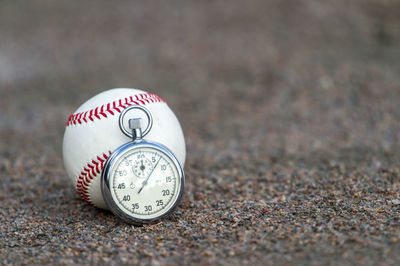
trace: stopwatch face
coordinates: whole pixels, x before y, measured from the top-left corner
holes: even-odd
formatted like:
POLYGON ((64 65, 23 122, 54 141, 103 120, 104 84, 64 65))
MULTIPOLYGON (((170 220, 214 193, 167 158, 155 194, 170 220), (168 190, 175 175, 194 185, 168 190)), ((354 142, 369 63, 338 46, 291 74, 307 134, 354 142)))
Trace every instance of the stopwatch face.
POLYGON ((183 191, 184 179, 182 170, 176 158, 167 150, 157 145, 149 143, 144 143, 140 144, 129 144, 121 147, 108 162, 105 167, 103 187, 103 193, 108 204, 113 212, 128 222, 144 222, 157 219, 167 214, 175 207, 179 200, 183 191))

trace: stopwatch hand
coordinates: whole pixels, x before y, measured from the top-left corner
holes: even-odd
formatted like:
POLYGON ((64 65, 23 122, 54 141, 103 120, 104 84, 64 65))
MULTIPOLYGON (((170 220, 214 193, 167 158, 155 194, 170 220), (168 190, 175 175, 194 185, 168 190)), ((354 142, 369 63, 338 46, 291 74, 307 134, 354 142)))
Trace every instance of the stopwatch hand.
POLYGON ((142 187, 139 189, 138 194, 140 194, 140 193, 144 187, 148 182, 149 179, 156 168, 161 159, 161 155, 160 157, 156 164, 146 179, 142 184, 142 187))

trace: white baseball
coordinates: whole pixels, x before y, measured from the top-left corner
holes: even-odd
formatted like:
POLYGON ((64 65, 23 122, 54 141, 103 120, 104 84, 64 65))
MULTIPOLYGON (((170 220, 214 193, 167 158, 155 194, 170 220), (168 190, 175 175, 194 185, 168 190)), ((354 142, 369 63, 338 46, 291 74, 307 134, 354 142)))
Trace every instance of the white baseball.
POLYGON ((162 144, 169 148, 176 156, 183 168, 186 154, 184 137, 180 124, 176 117, 164 100, 152 93, 148 93, 142 90, 123 88, 118 88, 105 91, 93 97, 80 106, 69 118, 67 123, 63 141, 63 155, 64 165, 68 175, 82 199, 100 208, 108 209, 103 199, 101 191, 101 174, 104 163, 111 153, 117 148, 131 139, 124 135, 119 127, 119 115, 123 109, 131 105, 142 105, 150 111, 153 119, 153 124, 151 130, 144 138, 145 140, 157 142, 162 144))

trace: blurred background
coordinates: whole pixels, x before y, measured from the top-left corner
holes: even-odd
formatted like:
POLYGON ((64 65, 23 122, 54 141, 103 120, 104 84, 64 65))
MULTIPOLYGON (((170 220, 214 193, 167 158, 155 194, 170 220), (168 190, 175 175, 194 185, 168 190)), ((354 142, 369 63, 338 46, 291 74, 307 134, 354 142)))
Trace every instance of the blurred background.
MULTIPOLYGON (((70 210, 83 208, 64 171, 61 159, 61 146, 65 123, 70 113, 89 98, 104 90, 117 87, 131 87, 154 92, 166 100, 180 120, 186 137, 188 156, 186 167, 188 182, 187 206, 198 198, 216 202, 264 200, 268 201, 296 196, 293 190, 267 190, 271 184, 258 181, 257 185, 238 191, 224 189, 224 184, 243 186, 261 176, 268 176, 274 167, 280 166, 282 177, 271 183, 286 186, 292 169, 307 169, 312 172, 307 175, 313 183, 325 176, 309 169, 327 170, 337 166, 347 177, 349 169, 373 171, 365 175, 375 176, 375 169, 382 166, 397 168, 400 139, 400 0, 320 1, 316 0, 182 1, 21 1, 1 0, 0 5, 0 141, 2 220, 26 216, 19 210, 32 208, 32 203, 38 211, 34 216, 40 221, 42 216, 71 217, 70 210)), ((96 223, 98 215, 114 219, 108 214, 88 207, 84 210, 93 218, 90 222, 96 223)), ((396 254, 389 244, 394 236, 389 234, 376 244, 396 254)), ((250 242, 242 246, 242 251, 256 254, 255 259, 265 256, 265 250, 247 251, 246 246, 260 246, 250 242)), ((389 197, 398 197, 399 180, 397 174, 388 186, 395 192, 389 197)), ((390 222, 387 227, 390 232, 399 232, 390 222)), ((3 231, 9 231, 11 227, 3 220, 3 231)), ((280 257, 276 244, 271 244, 275 253, 280 257)), ((371 256, 368 245, 363 255, 371 256)), ((220 205, 218 213, 229 210, 220 205)), ((371 195, 374 200, 384 196, 371 195)), ((255 235, 263 235, 254 229, 255 235)), ((337 186, 344 191, 346 186, 337 186)), ((326 187, 317 187, 320 192, 326 187)))
POLYGON ((400 3, 396 1, 276 1, 252 1, 245 4, 240 1, 204 1, 141 2, 123 1, 70 2, 36 1, 31 3, 16 1, 2 1, 0 11, 0 79, 1 133, 22 139, 39 134, 47 141, 59 142, 63 131, 62 122, 82 103, 90 97, 106 89, 117 87, 132 87, 153 91, 165 98, 181 120, 188 138, 188 146, 203 154, 229 152, 237 145, 254 146, 249 148, 258 153, 279 149, 286 152, 309 151, 334 147, 360 147, 391 149, 399 144, 400 50, 400 3), (208 146, 202 142, 215 142, 208 146))

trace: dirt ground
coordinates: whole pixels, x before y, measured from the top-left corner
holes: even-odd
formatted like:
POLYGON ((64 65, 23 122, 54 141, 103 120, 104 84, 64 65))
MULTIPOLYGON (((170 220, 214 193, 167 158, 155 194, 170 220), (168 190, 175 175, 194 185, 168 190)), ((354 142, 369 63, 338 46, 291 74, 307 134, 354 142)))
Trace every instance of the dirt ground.
POLYGON ((277 264, 330 265, 399 265, 400 259, 400 2, 393 0, 323 1, 289 0, 247 1, 20 1, 2 0, 0 8, 0 265, 41 264, 162 264, 273 265, 277 264), (61 144, 67 118, 83 102, 101 91, 117 87, 132 87, 151 91, 165 99, 181 121, 187 144, 187 161, 185 166, 187 185, 184 200, 173 216, 157 224, 138 227, 126 225, 109 212, 90 207, 78 197, 64 170, 61 155, 61 144))

